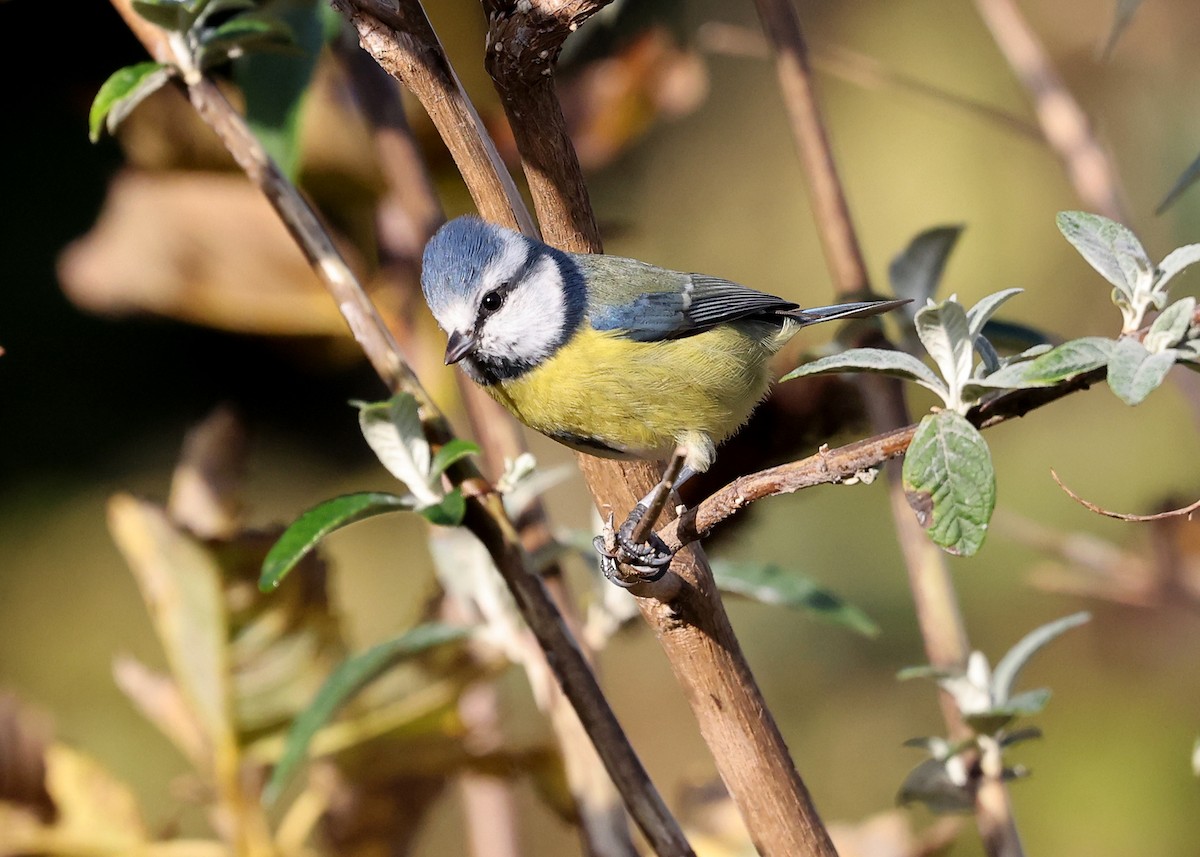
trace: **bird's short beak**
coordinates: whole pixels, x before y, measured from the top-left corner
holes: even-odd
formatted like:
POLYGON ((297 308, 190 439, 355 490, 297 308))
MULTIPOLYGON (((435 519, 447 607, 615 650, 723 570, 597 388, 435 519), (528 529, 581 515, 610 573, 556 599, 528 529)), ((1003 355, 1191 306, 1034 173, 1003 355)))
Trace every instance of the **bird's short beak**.
POLYGON ((477 340, 473 334, 456 330, 450 334, 445 354, 445 364, 450 365, 458 362, 468 355, 476 346, 477 340))

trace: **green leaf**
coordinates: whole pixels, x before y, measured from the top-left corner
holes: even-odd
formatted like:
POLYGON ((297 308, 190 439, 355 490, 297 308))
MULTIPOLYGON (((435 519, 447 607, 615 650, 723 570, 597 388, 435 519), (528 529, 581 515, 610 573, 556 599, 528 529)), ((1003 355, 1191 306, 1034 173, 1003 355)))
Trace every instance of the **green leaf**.
POLYGON ((1027 383, 1052 384, 1072 376, 1095 369, 1107 363, 1116 344, 1114 340, 1101 337, 1086 337, 1065 342, 1046 353, 1023 365, 1022 377, 1027 383))
POLYGON ((1090 621, 1090 613, 1082 611, 1067 616, 1041 626, 1028 634, 1009 650, 995 667, 992 674, 992 694, 998 705, 1010 705, 1015 701, 1012 692, 1017 678, 1032 656, 1054 639, 1066 631, 1090 621))
POLYGON ((903 480, 908 502, 934 542, 952 554, 972 556, 982 544, 995 503, 995 476, 989 450, 981 434, 961 415, 953 411, 945 410, 926 416, 921 422, 906 455, 903 467, 903 480))
POLYGON ((478 445, 470 441, 458 438, 453 438, 440 448, 433 458, 430 467, 431 478, 437 478, 454 463, 470 455, 477 454, 481 451, 478 445))
POLYGON ((174 681, 207 742, 210 757, 224 764, 237 753, 230 678, 227 607, 222 587, 221 569, 209 548, 176 525, 162 508, 128 495, 116 495, 108 503, 109 530, 138 583, 174 681))
POLYGON ((265 592, 277 588, 286 574, 329 533, 364 519, 389 512, 412 510, 415 506, 414 498, 378 492, 366 492, 340 496, 326 501, 307 511, 287 528, 270 550, 264 560, 258 587, 265 592))
POLYGON ((948 386, 950 394, 946 402, 947 407, 954 410, 961 410, 963 404, 959 394, 963 385, 972 375, 974 347, 966 314, 962 306, 953 298, 936 305, 927 305, 917 312, 915 320, 917 333, 922 343, 937 365, 948 386))
MULTIPOLYGON (((945 265, 964 227, 960 225, 932 227, 916 235, 904 250, 893 259, 889 267, 889 277, 893 291, 897 297, 912 299, 916 308, 922 305, 935 294, 941 279, 945 265)), ((905 310, 911 315, 915 310, 905 310)))
POLYGON ((1141 244, 1133 233, 1121 224, 1098 215, 1077 211, 1060 212, 1056 219, 1060 231, 1093 268, 1114 285, 1130 304, 1143 279, 1151 274, 1154 268, 1141 244))
POLYGON ((289 779, 304 760, 311 740, 321 727, 330 720, 340 707, 374 680, 396 665, 432 648, 462 639, 469 633, 463 628, 434 623, 417 626, 399 637, 378 645, 346 660, 326 679, 310 706, 296 718, 287 736, 283 752, 263 793, 264 802, 269 805, 278 799, 289 779))
POLYGON ((982 334, 1000 350, 1015 353, 1026 351, 1031 348, 1044 345, 1048 348, 1053 344, 1049 335, 1043 331, 1024 324, 992 318, 983 326, 982 334))
POLYGON ((897 672, 896 676, 897 680, 903 681, 918 678, 928 678, 939 679, 949 678, 960 674, 960 672, 932 666, 933 665, 918 665, 903 668, 897 672))
POLYGON ((969 331, 972 339, 981 335, 985 326, 1000 306, 1009 299, 1025 291, 1020 288, 1009 288, 986 296, 973 306, 967 313, 969 331))
POLYGON ((1180 247, 1168 254, 1157 267, 1157 278, 1155 284, 1156 290, 1165 290, 1167 283, 1186 268, 1200 261, 1200 244, 1192 244, 1180 247))
POLYGON ((1107 381, 1110 388, 1122 401, 1131 406, 1137 405, 1162 383, 1174 363, 1177 355, 1172 348, 1152 354, 1139 342, 1131 337, 1118 340, 1109 359, 1107 381))
POLYGON ((924 804, 934 813, 946 813, 969 812, 974 809, 974 794, 967 784, 957 784, 951 777, 947 769, 947 763, 936 759, 925 759, 907 775, 900 788, 896 800, 902 805, 918 802, 924 804))
POLYGON ((286 175, 294 179, 300 165, 301 142, 300 137, 301 118, 319 57, 326 38, 323 14, 329 5, 311 0, 288 0, 272 7, 289 27, 298 50, 287 54, 253 52, 234 61, 233 77, 245 96, 247 120, 255 135, 286 175))
POLYGON ((195 18, 195 11, 192 3, 187 0, 132 0, 131 6, 137 14, 154 24, 165 29, 175 32, 184 32, 195 18))
POLYGON ((1156 214, 1161 215, 1189 188, 1200 178, 1200 156, 1198 156, 1183 172, 1156 209, 1156 214))
POLYGON ((206 68, 224 62, 230 58, 244 55, 254 50, 290 48, 295 49, 295 37, 290 27, 280 19, 256 10, 237 15, 225 21, 217 27, 204 30, 201 39, 200 66, 206 68))
POLYGON ((720 590, 749 598, 765 604, 802 609, 812 612, 815 616, 842 626, 868 637, 879 635, 879 628, 864 612, 808 578, 793 571, 784 569, 774 564, 713 562, 712 569, 717 586, 720 590))
POLYGON ((432 457, 430 445, 425 436, 416 401, 411 395, 400 393, 383 403, 358 403, 360 427, 365 438, 381 462, 390 473, 406 485, 416 497, 420 507, 438 504, 443 496, 440 483, 433 480, 430 473, 432 457))
POLYGON ((866 348, 856 348, 823 357, 805 364, 783 376, 781 382, 808 375, 858 371, 873 372, 898 377, 915 382, 926 387, 944 399, 949 395, 944 384, 931 369, 915 357, 904 352, 886 349, 866 348))
POLYGON ((1157 353, 1180 344, 1188 334, 1196 307, 1196 298, 1188 297, 1175 302, 1160 313, 1151 326, 1143 340, 1144 347, 1152 353, 1157 353))
POLYGON ((173 72, 168 66, 155 62, 143 62, 119 69, 110 76, 100 88, 92 103, 89 116, 89 138, 94 143, 98 141, 103 127, 112 134, 133 109, 168 80, 173 72))
POLYGON ((461 524, 465 515, 466 507, 465 499, 460 489, 456 487, 449 492, 439 503, 421 508, 417 511, 431 523, 441 526, 457 526, 461 524))
POLYGON ((1039 713, 1044 709, 1052 695, 1051 689, 1040 688, 1013 695, 1003 707, 1005 711, 1016 716, 1027 716, 1039 713))

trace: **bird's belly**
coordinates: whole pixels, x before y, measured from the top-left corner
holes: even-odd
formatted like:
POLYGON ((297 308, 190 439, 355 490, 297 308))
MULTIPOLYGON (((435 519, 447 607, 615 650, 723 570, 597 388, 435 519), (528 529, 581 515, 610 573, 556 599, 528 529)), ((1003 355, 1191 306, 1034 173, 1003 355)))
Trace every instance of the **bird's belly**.
POLYGON ((488 387, 493 396, 529 427, 584 451, 648 458, 664 457, 680 443, 718 444, 737 431, 766 393, 770 380, 766 365, 774 349, 756 325, 729 325, 685 338, 645 344, 586 327, 546 362, 520 376, 488 387))

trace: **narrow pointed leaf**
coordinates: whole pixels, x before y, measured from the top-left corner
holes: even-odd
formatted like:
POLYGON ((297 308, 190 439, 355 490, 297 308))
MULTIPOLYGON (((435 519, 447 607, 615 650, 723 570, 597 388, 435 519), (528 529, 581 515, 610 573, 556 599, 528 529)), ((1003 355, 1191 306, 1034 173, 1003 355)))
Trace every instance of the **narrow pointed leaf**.
POLYGON ((1045 707, 1053 694, 1049 688, 1040 688, 1013 695, 1002 708, 1006 711, 1019 716, 1027 716, 1041 712, 1045 707))
POLYGON ((212 554, 196 539, 178 529, 161 508, 127 495, 117 495, 108 504, 109 529, 139 585, 173 677, 208 741, 211 753, 224 762, 236 754, 227 645, 227 617, 220 570, 212 554))
POLYGON ((816 617, 842 626, 868 637, 876 637, 880 629, 864 612, 803 575, 772 564, 714 562, 712 570, 719 590, 753 599, 762 603, 806 610, 816 617))
MULTIPOLYGON (((974 349, 966 314, 961 304, 952 299, 939 304, 923 307, 915 316, 916 329, 921 342, 934 360, 951 391, 951 397, 971 376, 974 349)), ((951 401, 946 404, 950 407, 957 407, 957 402, 951 401)))
POLYGON ((290 778, 304 760, 312 738, 323 725, 330 720, 341 706, 392 667, 429 649, 462 639, 467 635, 468 629, 441 624, 431 623, 419 626, 399 637, 378 645, 344 661, 325 681, 310 706, 296 718, 286 739, 283 752, 264 791, 264 802, 269 805, 277 799, 290 778))
POLYGON ((1169 306, 1158 315, 1143 340, 1144 347, 1152 354, 1177 345, 1187 336, 1196 307, 1196 298, 1186 297, 1169 306))
POLYGON ((950 776, 944 763, 934 759, 926 759, 917 765, 906 777, 900 788, 896 800, 900 804, 922 803, 935 813, 947 813, 968 812, 974 809, 974 798, 972 790, 963 785, 956 784, 950 776))
POLYGON ((987 321, 982 329, 982 334, 1000 350, 1015 353, 1026 351, 1031 348, 1044 345, 1048 348, 1054 344, 1052 338, 1045 332, 1029 325, 992 318, 987 321))
POLYGON ((1162 383, 1170 369, 1175 363, 1176 353, 1170 348, 1152 355, 1137 339, 1125 338, 1117 342, 1109 359, 1107 381, 1115 395, 1130 406, 1137 405, 1162 383))
POLYGON ((120 123, 147 97, 162 86, 171 77, 171 68, 156 62, 142 62, 119 69, 108 78, 98 91, 91 106, 89 116, 89 138, 93 143, 98 141, 102 130, 106 129, 110 134, 115 132, 120 123))
POLYGON ((1101 337, 1083 337, 1062 344, 1024 365, 1022 376, 1026 382, 1051 384, 1107 364, 1116 341, 1101 337))
POLYGON ((259 590, 268 591, 277 588, 289 571, 327 535, 350 524, 384 513, 411 510, 415 507, 414 497, 378 492, 365 492, 336 497, 320 504, 307 511, 289 526, 270 550, 265 558, 259 580, 259 590))
POLYGON ((1188 267, 1200 261, 1200 244, 1190 244, 1178 248, 1167 255, 1158 266, 1158 273, 1155 285, 1156 289, 1161 290, 1165 289, 1167 284, 1172 279, 1188 267))
POLYGON ((312 88, 311 83, 326 37, 322 14, 329 10, 329 4, 304 0, 273 6, 288 28, 295 50, 263 52, 255 50, 235 60, 233 71, 234 79, 245 96, 247 120, 256 137, 285 173, 294 180, 300 165, 302 115, 312 88))
POLYGON ((1148 274, 1154 269, 1144 249, 1134 234, 1121 224, 1098 215, 1076 211, 1060 212, 1057 217, 1057 224, 1061 232, 1091 266, 1117 288, 1130 303, 1138 287, 1141 274, 1148 274))
POLYGON ((465 515, 466 503, 464 496, 459 488, 454 488, 438 503, 420 508, 419 513, 432 523, 441 526, 457 526, 461 524, 465 515))
POLYGON ((782 377, 781 382, 808 375, 863 371, 889 375, 918 383, 945 399, 949 395, 946 387, 934 372, 917 358, 904 352, 885 349, 867 348, 855 348, 806 363, 782 377))
POLYGON ((1116 5, 1113 23, 1102 51, 1102 58, 1107 60, 1115 47, 1116 43, 1131 21, 1135 13, 1141 4, 1142 0, 1116 0, 1116 5))
POLYGON ((386 402, 366 404, 358 403, 360 425, 363 435, 381 462, 390 473, 405 484, 422 506, 437 504, 443 498, 439 483, 435 486, 430 473, 432 456, 429 442, 425 437, 416 401, 410 394, 398 394, 386 402))
POLYGON ((430 467, 430 474, 432 478, 438 477, 454 463, 470 455, 480 453, 480 447, 473 442, 458 438, 453 438, 439 449, 433 458, 430 467))
MULTIPOLYGON (((916 235, 905 249, 893 259, 889 267, 889 277, 893 291, 897 297, 908 298, 914 302, 912 306, 919 307, 936 293, 946 263, 964 227, 960 225, 932 227, 916 235)), ((916 310, 909 308, 902 311, 911 316, 916 310)))
POLYGON ((1092 617, 1085 611, 1066 616, 1042 626, 1029 633, 1007 652, 993 670, 992 679, 993 697, 999 705, 1009 704, 1012 700, 1012 690, 1021 671, 1035 653, 1064 632, 1087 622, 1092 617))
POLYGON ((986 296, 973 306, 967 313, 967 317, 970 334, 973 339, 981 334, 985 326, 1000 306, 1008 300, 1025 290, 1019 288, 1009 288, 986 296))
POLYGON ((1200 179, 1200 156, 1198 156, 1182 173, 1156 209, 1156 214, 1161 215, 1187 190, 1200 179))
POLYGON ((905 457, 903 468, 903 481, 908 502, 933 541, 952 554, 973 555, 983 543, 995 502, 995 474, 986 442, 977 430, 960 414, 947 410, 926 416, 921 422, 905 457))
POLYGON ((131 6, 137 14, 154 24, 167 30, 175 32, 182 32, 194 18, 194 13, 189 4, 180 0, 132 0, 131 6))
POLYGON ((290 28, 282 21, 277 18, 257 12, 247 12, 224 22, 219 26, 205 31, 201 43, 201 67, 208 67, 255 50, 278 49, 296 50, 295 37, 290 28))
POLYGON ((1043 738, 1043 732, 1038 727, 1025 727, 1020 729, 1009 731, 1000 739, 1001 746, 1006 748, 1028 740, 1043 738))

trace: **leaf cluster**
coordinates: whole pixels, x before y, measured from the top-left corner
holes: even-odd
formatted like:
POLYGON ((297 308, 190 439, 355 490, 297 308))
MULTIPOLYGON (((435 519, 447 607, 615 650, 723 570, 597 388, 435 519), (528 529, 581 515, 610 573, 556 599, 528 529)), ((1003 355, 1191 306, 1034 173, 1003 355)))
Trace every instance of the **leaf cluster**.
POLYGON ((967 415, 984 402, 1010 391, 1051 386, 1106 365, 1108 385, 1123 402, 1135 406, 1159 386, 1176 362, 1200 370, 1200 326, 1196 319, 1196 300, 1189 296, 1167 305, 1168 286, 1180 272, 1200 260, 1200 244, 1182 246, 1154 265, 1132 231, 1106 218, 1081 212, 1062 212, 1057 217, 1058 228, 1091 266, 1113 285, 1112 299, 1123 315, 1123 328, 1118 338, 1084 337, 1052 347, 1045 335, 1009 324, 999 329, 1008 337, 1035 343, 1003 358, 987 334, 999 307, 1023 290, 1011 288, 987 296, 968 310, 954 296, 937 303, 932 297, 959 232, 958 227, 943 227, 920 234, 890 266, 895 293, 926 301, 912 316, 915 336, 905 338, 910 347, 920 345, 938 371, 911 352, 891 349, 857 348, 818 358, 785 375, 783 380, 809 375, 853 371, 882 373, 916 383, 938 395, 943 406, 922 418, 905 458, 903 477, 909 501, 932 540, 950 553, 972 555, 982 546, 995 503, 995 473, 987 443, 967 415), (1150 309, 1159 311, 1147 330, 1140 330, 1150 309))

